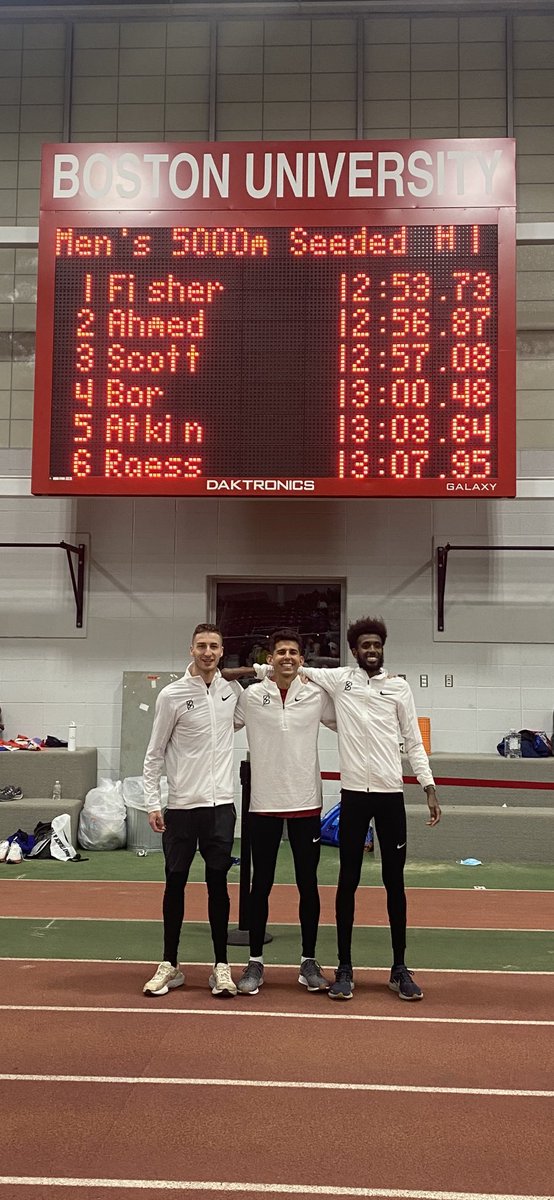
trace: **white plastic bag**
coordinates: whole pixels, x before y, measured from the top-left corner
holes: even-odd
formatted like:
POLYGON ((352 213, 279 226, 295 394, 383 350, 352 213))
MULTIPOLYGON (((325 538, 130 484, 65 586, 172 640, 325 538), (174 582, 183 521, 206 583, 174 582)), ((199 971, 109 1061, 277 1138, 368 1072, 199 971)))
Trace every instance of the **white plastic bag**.
MULTIPOLYGON (((146 804, 144 792, 144 780, 142 776, 139 777, 126 777, 123 781, 122 790, 123 794, 123 798, 126 808, 132 808, 146 811, 146 804)), ((160 780, 161 804, 162 809, 167 806, 168 794, 168 786, 166 777, 162 776, 160 780)))
POLYGON ((142 776, 139 777, 127 777, 123 780, 122 789, 122 793, 125 806, 137 809, 145 809, 144 785, 142 776))
POLYGON ((52 832, 50 843, 50 852, 53 858, 63 861, 71 860, 77 858, 77 852, 73 846, 71 840, 71 824, 69 814, 61 814, 54 817, 51 822, 52 832))
POLYGON ((81 847, 88 850, 114 850, 126 845, 126 812, 122 794, 122 782, 102 779, 99 785, 88 792, 80 815, 78 837, 81 847))

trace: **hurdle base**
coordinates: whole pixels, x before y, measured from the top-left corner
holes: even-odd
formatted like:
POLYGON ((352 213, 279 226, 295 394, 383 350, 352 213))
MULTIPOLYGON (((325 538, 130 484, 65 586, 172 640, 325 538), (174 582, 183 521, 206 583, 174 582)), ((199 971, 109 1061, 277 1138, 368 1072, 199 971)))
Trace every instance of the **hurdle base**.
MULTIPOLYGON (((237 946, 249 946, 249 931, 237 928, 229 932, 227 941, 228 945, 237 946)), ((270 933, 266 932, 264 939, 264 944, 267 944, 273 941, 273 937, 270 933)))

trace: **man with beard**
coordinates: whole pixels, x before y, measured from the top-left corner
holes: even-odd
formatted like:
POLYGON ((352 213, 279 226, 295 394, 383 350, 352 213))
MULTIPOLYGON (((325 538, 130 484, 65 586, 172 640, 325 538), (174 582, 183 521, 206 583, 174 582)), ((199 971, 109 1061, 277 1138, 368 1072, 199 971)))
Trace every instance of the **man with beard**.
POLYGON ((393 953, 393 962, 388 986, 403 1000, 421 1000, 424 994, 405 965, 406 919, 406 899, 404 885, 404 868, 406 857, 406 819, 399 739, 401 735, 413 771, 426 794, 429 811, 428 826, 437 826, 441 816, 433 778, 423 745, 411 689, 402 677, 388 676, 383 666, 387 628, 380 618, 363 618, 348 627, 347 638, 356 666, 324 669, 302 666, 303 674, 323 688, 334 701, 339 741, 339 757, 342 787, 339 837, 340 870, 336 899, 336 916, 339 965, 328 994, 336 1000, 350 1000, 354 989, 351 948, 356 892, 360 879, 365 840, 370 819, 374 818, 381 851, 382 877, 386 892, 393 953))

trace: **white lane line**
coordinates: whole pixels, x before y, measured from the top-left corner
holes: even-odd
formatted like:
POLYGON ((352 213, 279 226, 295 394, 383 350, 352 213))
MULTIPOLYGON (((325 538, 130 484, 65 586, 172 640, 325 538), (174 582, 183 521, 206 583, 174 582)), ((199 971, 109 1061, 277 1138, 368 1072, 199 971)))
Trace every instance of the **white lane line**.
MULTIPOLYGON (((164 879, 154 880, 118 880, 70 878, 51 879, 46 877, 28 876, 24 874, 14 878, 24 879, 34 884, 45 884, 80 885, 86 888, 90 883, 111 887, 133 887, 142 889, 149 886, 164 887, 164 879)), ((411 884, 407 882, 405 877, 406 892, 444 892, 465 894, 482 889, 470 884, 464 887, 455 887, 411 884)), ((550 894, 554 889, 544 886, 536 888, 489 887, 485 885, 483 889, 489 894, 499 894, 534 895, 543 893, 550 894)), ((383 886, 381 882, 373 884, 360 885, 360 891, 383 892, 383 886)), ((327 884, 319 882, 319 890, 336 892, 336 884, 327 884)), ((14 877, 10 875, 0 876, 0 889, 2 883, 11 882, 14 877)), ((279 883, 274 885, 275 888, 288 887, 295 889, 295 883, 279 883)), ((203 880, 195 881, 188 880, 190 884, 205 888, 203 880)), ((230 889, 240 887, 238 880, 229 880, 230 889)))
POLYGON ((0 1186, 22 1186, 143 1190, 176 1191, 182 1194, 186 1192, 205 1191, 211 1193, 251 1193, 308 1196, 336 1196, 370 1198, 388 1200, 554 1200, 551 1195, 521 1195, 502 1193, 472 1193, 456 1191, 447 1191, 365 1188, 338 1186, 290 1184, 286 1183, 259 1183, 213 1180, 202 1181, 125 1179, 64 1177, 0 1176, 0 1186))
POLYGON ((450 1087, 430 1085, 411 1085, 368 1083, 351 1083, 330 1081, 268 1080, 183 1077, 112 1076, 88 1075, 12 1073, 0 1073, 0 1081, 13 1082, 120 1085, 223 1087, 262 1089, 294 1089, 324 1091, 340 1090, 345 1091, 366 1092, 452 1095, 472 1095, 496 1097, 535 1098, 554 1098, 554 1090, 476 1088, 466 1087, 450 1087))
MULTIPOLYGON (((423 925, 411 922, 410 930, 451 931, 461 932, 502 933, 519 933, 523 932, 542 933, 551 933, 551 927, 527 927, 519 926, 515 927, 495 926, 443 926, 423 925)), ((159 925, 160 917, 118 917, 96 916, 63 916, 59 915, 53 920, 63 922, 88 922, 125 924, 130 923, 159 925)), ((38 914, 16 914, 10 915, 0 914, 0 920, 13 921, 42 921, 45 916, 38 914)), ((360 929, 377 930, 381 929, 388 930, 388 923, 384 921, 376 924, 368 924, 358 920, 355 927, 360 929)), ((272 922, 275 925, 285 927, 295 927, 299 924, 297 920, 272 922)), ((334 928, 334 923, 326 925, 320 921, 320 928, 334 928)), ((197 920, 194 924, 207 926, 208 922, 204 920, 197 920)))
POLYGON ((521 1195, 502 1193, 472 1193, 456 1191, 447 1191, 365 1188, 338 1186, 290 1184, 286 1183, 259 1183, 213 1180, 202 1181, 125 1179, 64 1177, 0 1176, 0 1186, 22 1186, 84 1188, 98 1188, 120 1190, 150 1190, 186 1192, 205 1191, 209 1193, 250 1193, 307 1196, 338 1196, 390 1200, 554 1200, 551 1195, 521 1195))
MULTIPOLYGON (((154 959, 138 960, 117 958, 99 959, 44 956, 31 956, 23 955, 18 957, 8 956, 0 956, 0 961, 6 961, 14 964, 23 963, 41 963, 47 965, 53 963, 71 963, 84 965, 103 964, 122 967, 132 965, 141 965, 152 966, 154 959)), ((508 964, 506 968, 488 969, 432 968, 422 966, 417 967, 418 973, 424 974, 453 975, 476 975, 525 976, 533 978, 541 976, 554 980, 554 963, 551 970, 527 971, 513 968, 508 964)), ((390 973, 390 962, 372 967, 354 966, 355 975, 369 972, 390 973)), ((213 963, 181 960, 181 966, 193 968, 199 966, 213 970, 213 963)), ((297 969, 297 965, 289 963, 268 963, 265 969, 297 969)), ((334 966, 322 964, 326 970, 335 970, 334 966)), ((239 966, 240 962, 231 962, 231 966, 239 966)), ((553 1196, 546 1200, 554 1200, 553 1196)))
POLYGON ((0 1004, 0 1011, 11 1012, 54 1012, 75 1014, 84 1013, 97 1013, 151 1016, 167 1015, 181 1017, 188 1016, 231 1018, 260 1018, 296 1020, 321 1020, 384 1023, 466 1025, 478 1026, 482 1025, 534 1027, 554 1027, 554 1020, 524 1019, 467 1018, 408 1015, 399 1016, 347 1013, 337 1006, 325 1013, 263 1010, 247 1008, 208 1009, 153 1006, 150 1001, 146 1007, 111 1006, 0 1004))

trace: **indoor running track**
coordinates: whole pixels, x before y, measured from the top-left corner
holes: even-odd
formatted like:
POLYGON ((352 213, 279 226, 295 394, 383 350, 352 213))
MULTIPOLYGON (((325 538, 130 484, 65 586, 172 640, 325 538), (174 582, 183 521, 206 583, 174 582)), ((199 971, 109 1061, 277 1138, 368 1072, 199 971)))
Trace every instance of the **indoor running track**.
POLYGON ((396 1197, 400 1200, 490 1200, 494 1197, 552 1197, 552 1179, 554 978, 552 974, 417 972, 427 996, 422 1004, 402 1004, 386 987, 386 972, 357 971, 354 1000, 335 1005, 324 995, 309 995, 298 986, 293 968, 266 968, 266 985, 255 998, 214 999, 206 987, 208 967, 196 964, 187 969, 187 986, 155 1001, 141 996, 145 964, 33 960, 3 962, 0 996, 3 1034, 0 1068, 1 1141, 0 1200, 50 1200, 172 1196, 346 1196, 396 1197))

